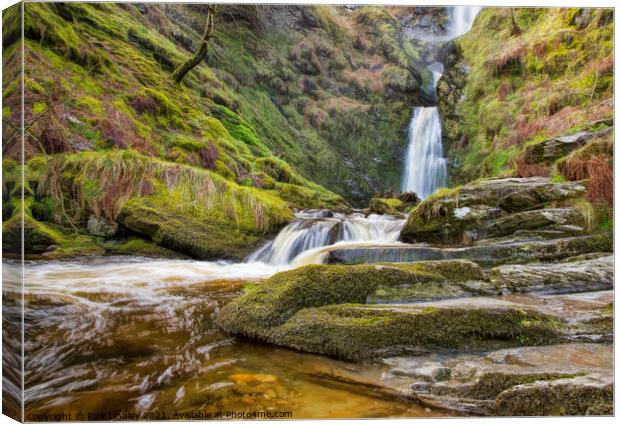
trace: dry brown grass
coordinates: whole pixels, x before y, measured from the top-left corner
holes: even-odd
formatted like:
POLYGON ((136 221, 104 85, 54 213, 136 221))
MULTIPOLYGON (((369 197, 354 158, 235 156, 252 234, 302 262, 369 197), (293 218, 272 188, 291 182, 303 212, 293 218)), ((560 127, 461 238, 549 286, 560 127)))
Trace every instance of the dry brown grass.
POLYGON ((520 157, 515 161, 516 167, 516 176, 524 178, 536 176, 550 176, 549 167, 541 164, 528 164, 524 158, 520 157))

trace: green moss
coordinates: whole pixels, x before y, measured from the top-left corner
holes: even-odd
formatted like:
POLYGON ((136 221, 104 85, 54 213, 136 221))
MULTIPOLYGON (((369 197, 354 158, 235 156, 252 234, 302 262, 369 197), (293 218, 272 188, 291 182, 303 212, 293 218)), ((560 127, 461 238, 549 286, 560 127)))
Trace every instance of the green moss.
POLYGON ((613 410, 613 384, 588 384, 588 377, 575 377, 574 383, 571 378, 557 381, 544 381, 516 386, 499 394, 493 406, 493 412, 499 415, 514 416, 573 415, 585 415, 589 413, 609 415, 613 410))
POLYGON ((18 212, 14 214, 12 218, 3 223, 3 251, 8 253, 19 254, 22 248, 22 228, 23 230, 23 248, 25 253, 41 253, 58 244, 62 237, 59 233, 46 225, 35 220, 29 213, 24 213, 22 226, 22 214, 18 212))
POLYGON ((541 314, 519 310, 460 309, 440 308, 429 310, 378 308, 362 307, 358 305, 332 305, 323 307, 302 309, 283 325, 274 329, 268 337, 269 341, 309 352, 325 354, 351 360, 360 360, 378 356, 394 354, 404 347, 411 347, 419 349, 432 348, 456 348, 463 349, 480 347, 498 342, 515 345, 548 343, 557 337, 557 320, 541 314), (524 327, 520 324, 524 318, 536 320, 537 326, 524 327))
POLYGON ((25 77, 24 80, 25 86, 33 93, 38 94, 42 94, 46 91, 45 90, 40 84, 33 79, 31 78, 25 77))
POLYGON ((403 204, 402 200, 391 198, 372 198, 369 205, 369 211, 377 214, 400 215, 399 211, 403 204))
POLYGON ((46 107, 45 103, 41 102, 36 102, 33 104, 32 111, 35 114, 39 114, 45 111, 46 109, 46 107))
POLYGON ((158 246, 154 243, 144 239, 138 238, 130 238, 130 239, 117 242, 106 242, 101 245, 105 248, 107 254, 120 255, 129 255, 153 257, 176 258, 183 256, 178 253, 158 246))
POLYGON ((93 114, 97 115, 101 115, 105 112, 102 103, 98 99, 91 96, 80 96, 76 101, 77 105, 84 107, 93 114))

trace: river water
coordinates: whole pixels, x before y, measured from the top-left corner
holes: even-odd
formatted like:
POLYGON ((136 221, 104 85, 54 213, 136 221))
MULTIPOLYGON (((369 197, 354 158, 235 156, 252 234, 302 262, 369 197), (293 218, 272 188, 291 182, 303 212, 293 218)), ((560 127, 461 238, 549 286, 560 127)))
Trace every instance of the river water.
MULTIPOLYGON (((71 419, 88 419, 88 412, 102 419, 130 418, 177 419, 200 413, 224 414, 250 412, 292 413, 292 418, 349 417, 408 417, 438 414, 378 387, 385 367, 380 364, 354 364, 290 350, 229 336, 218 329, 213 321, 222 305, 242 293, 245 285, 271 275, 283 267, 256 263, 236 264, 182 260, 109 257, 71 262, 27 263, 25 269, 25 346, 26 418, 34 420, 48 414, 71 414, 71 419)), ((17 265, 5 263, 5 273, 17 265)))

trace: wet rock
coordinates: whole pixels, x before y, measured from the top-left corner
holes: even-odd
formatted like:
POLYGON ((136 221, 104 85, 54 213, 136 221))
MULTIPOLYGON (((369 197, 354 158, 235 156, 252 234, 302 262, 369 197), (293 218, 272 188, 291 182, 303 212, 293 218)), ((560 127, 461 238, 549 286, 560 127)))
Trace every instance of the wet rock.
POLYGON ((501 393, 497 398, 491 410, 498 415, 515 416, 568 415, 613 415, 613 379, 610 369, 608 375, 598 374, 562 379, 554 381, 538 381, 528 384, 518 385, 501 393))
POLYGON ((601 258, 563 263, 523 265, 505 265, 492 269, 489 274, 491 280, 496 289, 503 292, 524 292, 537 291, 563 293, 570 293, 586 291, 607 290, 613 289, 613 277, 614 273, 613 256, 607 256, 601 258))
MULTIPOLYGON (((552 309, 544 308, 541 301, 531 303, 506 301, 492 298, 471 298, 419 303, 364 304, 370 295, 382 288, 422 287, 435 284, 440 279, 451 281, 457 288, 460 282, 486 278, 480 269, 465 261, 439 261, 408 264, 341 266, 308 266, 278 274, 263 283, 257 288, 232 301, 222 309, 216 322, 226 331, 309 352, 319 353, 351 360, 400 355, 415 351, 442 348, 473 349, 492 346, 536 345, 551 342, 568 334, 562 321, 563 316, 552 309)), ((428 375, 436 379, 443 370, 429 370, 428 375)))
POLYGON ((511 234, 519 231, 537 229, 553 226, 572 225, 584 225, 584 220, 582 214, 574 208, 548 208, 522 212, 511 214, 489 222, 485 226, 484 231, 488 237, 499 237, 511 234))
POLYGON ((597 252, 611 252, 613 247, 611 236, 606 233, 590 235, 547 240, 541 239, 531 241, 513 240, 490 240, 482 241, 466 247, 440 247, 424 245, 404 245, 361 247, 345 247, 335 246, 327 250, 325 262, 350 264, 388 262, 413 262, 423 260, 458 259, 470 260, 484 266, 490 266, 510 263, 515 264, 536 261, 546 261, 557 260, 588 253, 597 252))
POLYGON ((118 225, 116 222, 108 220, 104 218, 100 218, 92 214, 91 214, 87 222, 87 228, 89 232, 93 235, 103 237, 112 237, 116 233, 118 229, 118 225))
POLYGON ((554 318, 532 311, 514 308, 492 307, 462 308, 404 305, 379 305, 372 307, 368 305, 331 305, 322 307, 302 309, 283 324, 271 330, 265 339, 269 342, 313 353, 318 353, 355 361, 385 355, 385 347, 406 346, 436 349, 440 348, 457 349, 477 349, 483 346, 496 345, 500 339, 500 345, 544 344, 556 339, 558 323, 554 318))
POLYGON ((401 233, 401 240, 405 242, 427 242, 441 244, 456 244, 475 241, 484 237, 489 220, 502 218, 514 213, 542 209, 550 202, 562 202, 581 197, 586 193, 586 185, 581 182, 552 183, 548 178, 536 177, 534 178, 513 178, 478 181, 459 188, 446 190, 428 198, 423 202, 409 215, 408 220, 401 233))
POLYGON ((317 218, 330 218, 334 216, 333 212, 327 209, 326 209, 319 211, 319 213, 317 214, 317 218))
POLYGON ((386 380, 388 385, 404 384, 410 378, 406 390, 411 390, 422 403, 456 410, 497 415, 566 415, 607 414, 611 405, 611 386, 613 382, 613 346, 609 344, 575 343, 504 349, 484 354, 428 355, 417 358, 391 358, 384 361, 393 369, 388 372, 395 376, 386 380), (429 382, 424 378, 420 379, 400 374, 403 364, 415 368, 430 360, 450 370, 449 380, 429 382))

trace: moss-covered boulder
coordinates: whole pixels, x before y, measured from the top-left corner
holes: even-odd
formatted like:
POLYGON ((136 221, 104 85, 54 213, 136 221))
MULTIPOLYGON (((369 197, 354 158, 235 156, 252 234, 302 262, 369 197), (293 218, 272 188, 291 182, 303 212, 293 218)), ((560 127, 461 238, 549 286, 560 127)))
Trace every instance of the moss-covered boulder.
POLYGON ((119 223, 133 232, 149 237, 158 245, 177 252, 199 259, 219 259, 223 258, 241 260, 248 256, 269 234, 233 225, 230 221, 225 221, 215 216, 211 219, 207 219, 200 215, 196 215, 190 210, 179 210, 164 202, 151 198, 137 198, 131 200, 124 205, 117 219, 119 223))
POLYGON ((552 203, 560 204, 566 201, 582 197, 586 191, 586 185, 581 182, 554 183, 548 178, 537 177, 535 178, 512 178, 477 181, 458 188, 442 190, 425 200, 412 211, 401 233, 401 240, 407 242, 457 243, 468 243, 484 237, 486 227, 490 221, 499 219, 514 213, 540 209, 552 203))
POLYGON ((487 278, 476 264, 466 261, 430 261, 426 262, 348 266, 338 265, 310 265, 276 274, 260 285, 257 289, 243 295, 226 306, 218 318, 220 325, 228 331, 257 337, 263 330, 282 324, 300 309, 334 304, 353 303, 365 303, 367 298, 379 290, 399 288, 409 288, 447 280, 453 282, 473 280, 483 280, 487 278))
POLYGON ((369 206, 369 212, 382 215, 386 214, 389 215, 402 216, 400 212, 402 209, 403 203, 401 200, 393 198, 375 198, 377 197, 371 199, 369 206))
POLYGON ((24 253, 41 253, 51 248, 59 243, 61 237, 58 233, 41 222, 37 221, 28 214, 24 214, 23 227, 22 226, 22 218, 21 214, 17 213, 10 219, 3 223, 3 252, 18 254, 22 251, 22 227, 23 229, 23 245, 24 253))
POLYGON ((582 376, 578 377, 548 381, 540 381, 516 386, 501 393, 495 401, 493 410, 497 415, 514 416, 568 415, 613 415, 613 379, 608 376, 582 376))
POLYGON ((468 261, 429 261, 417 263, 345 266, 339 265, 312 265, 277 274, 253 290, 232 301, 221 310, 217 322, 226 331, 305 351, 330 355, 351 360, 359 360, 376 356, 387 356, 410 349, 479 347, 497 342, 516 345, 544 343, 557 337, 558 322, 555 318, 533 311, 493 304, 481 307, 442 306, 434 307, 401 302, 425 300, 439 294, 439 298, 471 295, 469 283, 474 282, 485 284, 487 278, 478 266, 468 261), (392 295, 388 302, 397 302, 393 305, 367 303, 382 297, 392 295))
POLYGON ((536 312, 519 309, 407 307, 356 305, 347 304, 302 309, 284 324, 271 330, 266 337, 267 341, 305 351, 333 356, 351 360, 360 360, 376 357, 392 356, 408 352, 417 352, 440 348, 455 349, 476 349, 499 345, 544 344, 556 338, 558 323, 556 319, 536 312))

